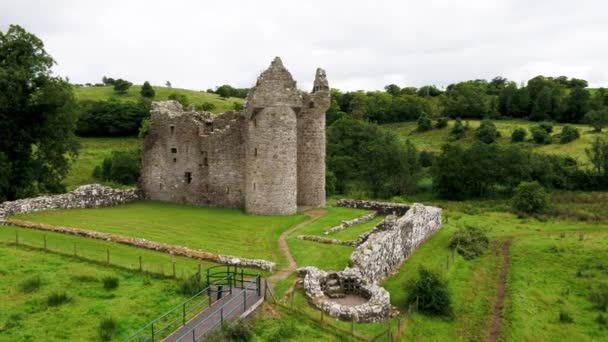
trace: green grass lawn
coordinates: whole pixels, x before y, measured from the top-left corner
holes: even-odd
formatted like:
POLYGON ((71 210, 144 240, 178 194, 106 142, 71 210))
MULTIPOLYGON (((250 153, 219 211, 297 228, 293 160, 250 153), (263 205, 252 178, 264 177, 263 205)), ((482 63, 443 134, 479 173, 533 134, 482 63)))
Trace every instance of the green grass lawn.
POLYGON ((122 137, 118 138, 78 138, 81 145, 80 152, 76 159, 72 162, 70 170, 64 182, 70 191, 82 185, 94 183, 103 183, 102 181, 95 178, 92 174, 95 167, 101 164, 104 158, 110 157, 113 151, 122 151, 133 150, 141 148, 142 140, 135 137, 122 137))
MULTIPOLYGON (((450 142, 449 137, 449 133, 455 121, 450 121, 449 126, 442 129, 435 129, 425 132, 416 132, 417 122, 408 122, 384 125, 382 126, 395 132, 404 139, 409 139, 420 150, 439 152, 443 144, 450 142)), ((570 156, 575 158, 582 164, 587 164, 585 149, 598 137, 608 138, 608 132, 604 132, 600 134, 592 133, 589 125, 571 125, 578 128, 581 134, 581 138, 567 144, 559 144, 556 138, 554 144, 546 145, 538 145, 531 142, 519 143, 532 148, 537 152, 564 155, 570 156)), ((537 124, 533 122, 520 120, 495 120, 494 122, 501 135, 497 142, 501 144, 511 144, 511 134, 515 128, 523 128, 528 129, 537 124)), ((463 122, 468 121, 470 129, 466 132, 466 137, 452 143, 465 146, 473 143, 474 139, 475 129, 479 127, 480 121, 478 120, 463 120, 463 122)), ((564 124, 555 124, 552 134, 560 133, 564 124)), ((532 138, 529 130, 527 139, 532 138)))
POLYGON ((99 341, 98 327, 102 318, 113 318, 117 324, 115 339, 125 338, 151 320, 183 301, 185 297, 177 293, 178 286, 174 280, 163 278, 151 278, 141 274, 111 267, 107 267, 64 256, 0 244, 0 284, 0 340, 9 341, 99 341), (57 306, 48 306, 47 297, 54 293, 65 293, 69 299, 67 303, 57 306), (104 290, 101 279, 108 276, 119 278, 119 287, 112 290, 104 290), (24 292, 22 285, 26 280, 40 278, 40 287, 32 292, 24 292))
POLYGON ((122 235, 144 238, 154 241, 180 245, 211 252, 250 258, 258 258, 277 262, 281 266, 286 262, 278 246, 278 240, 281 233, 298 223, 304 221, 307 217, 301 214, 286 216, 267 216, 249 215, 240 210, 234 209, 212 208, 147 201, 106 208, 59 210, 41 212, 14 216, 19 219, 56 225, 81 228, 122 235))
MULTIPOLYGON (((201 105, 206 102, 212 103, 216 107, 211 111, 214 113, 221 113, 233 109, 234 102, 244 103, 244 100, 239 98, 222 98, 218 95, 199 91, 184 89, 160 87, 161 86, 153 86, 156 93, 152 101, 164 101, 168 99, 168 96, 174 93, 181 95, 185 95, 188 99, 190 103, 197 105, 201 105)), ((96 87, 75 87, 74 92, 77 100, 92 100, 97 101, 115 99, 121 101, 136 101, 141 98, 140 91, 141 85, 135 85, 129 88, 127 94, 122 95, 116 94, 112 86, 96 87)))
POLYGON ((329 235, 323 235, 327 237, 339 240, 355 240, 362 234, 370 231, 379 223, 384 220, 384 216, 378 216, 373 219, 367 222, 349 227, 343 230, 338 231, 329 235))

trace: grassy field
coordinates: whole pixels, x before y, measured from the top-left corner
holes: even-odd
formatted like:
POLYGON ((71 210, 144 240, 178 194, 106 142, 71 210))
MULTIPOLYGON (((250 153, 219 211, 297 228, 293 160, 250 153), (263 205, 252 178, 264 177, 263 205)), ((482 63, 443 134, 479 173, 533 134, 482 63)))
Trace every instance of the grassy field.
MULTIPOLYGON (((384 125, 383 127, 387 128, 395 132, 404 139, 409 139, 420 150, 439 152, 443 144, 450 142, 449 137, 449 133, 455 121, 450 121, 449 126, 442 129, 435 129, 425 132, 416 132, 417 122, 408 122, 384 125)), ((538 145, 531 142, 521 143, 522 145, 530 147, 538 152, 565 155, 573 157, 583 164, 587 163, 585 149, 598 137, 608 138, 608 132, 604 132, 600 134, 592 133, 590 126, 584 125, 572 125, 578 128, 581 134, 581 138, 567 144, 559 144, 555 138, 556 143, 548 145, 538 145)), ((501 144, 511 144, 511 134, 515 128, 523 128, 528 129, 537 124, 533 122, 520 120, 498 120, 494 122, 501 135, 497 142, 501 144)), ((469 129, 466 133, 465 137, 452 143, 463 145, 470 145, 474 140, 474 130, 479 127, 480 120, 465 120, 469 122, 469 129)), ((560 133, 564 124, 555 124, 552 134, 560 133)), ((532 136, 528 131, 528 139, 532 136)))
POLYGON ((184 300, 185 298, 177 293, 178 286, 174 280, 152 278, 133 272, 86 262, 74 258, 0 244, 0 283, 0 340, 11 341, 91 341, 100 340, 98 330, 101 319, 113 318, 117 325, 115 338, 124 338, 148 322, 184 300), (68 302, 58 306, 52 306, 47 303, 49 295, 65 293, 68 298, 68 302), (108 276, 115 277, 120 281, 118 287, 112 290, 105 290, 101 279, 108 276), (25 282, 34 283, 39 279, 39 288, 26 288, 25 282))
MULTIPOLYGON (((167 100, 169 95, 175 93, 179 95, 185 95, 191 104, 200 105, 206 102, 211 103, 216 107, 211 111, 214 113, 221 113, 234 108, 234 102, 244 103, 244 100, 239 98, 222 98, 218 95, 201 91, 153 86, 156 93, 153 101, 163 101, 167 100)), ((115 99, 121 101, 136 101, 141 98, 140 91, 142 86, 135 85, 129 88, 127 94, 122 95, 116 94, 112 86, 98 87, 75 87, 74 92, 77 100, 92 100, 97 101, 115 99)))
POLYGON ((154 241, 180 245, 211 252, 250 258, 257 258, 274 261, 281 267, 286 260, 278 247, 278 240, 281 233, 296 224, 305 220, 307 216, 300 214, 285 216, 267 216, 249 215, 240 210, 181 205, 147 201, 107 208, 59 210, 34 213, 14 216, 19 219, 56 225, 81 228, 148 239, 154 241))
MULTIPOLYGON (((102 181, 95 178, 92 174, 95 167, 101 164, 104 158, 110 157, 113 151, 122 151, 133 150, 141 148, 142 141, 135 137, 122 137, 120 138, 79 138, 81 148, 78 157, 71 163, 71 168, 64 182, 69 190, 72 190, 79 186, 94 183, 103 183, 102 181)), ((116 186, 114 183, 112 186, 116 186)))

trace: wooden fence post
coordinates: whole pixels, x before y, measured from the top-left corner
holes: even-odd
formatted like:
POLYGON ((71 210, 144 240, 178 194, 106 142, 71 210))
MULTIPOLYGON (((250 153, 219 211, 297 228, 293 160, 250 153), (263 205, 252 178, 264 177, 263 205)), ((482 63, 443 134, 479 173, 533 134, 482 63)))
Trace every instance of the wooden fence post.
POLYGON ((176 264, 174 260, 172 263, 173 278, 176 278, 176 264))
POLYGON ((46 234, 44 235, 43 236, 44 250, 47 251, 48 251, 47 244, 47 239, 46 234))
POLYGON ((110 250, 108 247, 107 250, 106 261, 109 266, 110 263, 110 250))

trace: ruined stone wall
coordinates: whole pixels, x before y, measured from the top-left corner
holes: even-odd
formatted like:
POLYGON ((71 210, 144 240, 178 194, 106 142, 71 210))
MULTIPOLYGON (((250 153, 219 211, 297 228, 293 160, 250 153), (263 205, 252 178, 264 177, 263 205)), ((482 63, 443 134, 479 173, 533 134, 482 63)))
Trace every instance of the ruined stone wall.
POLYGON ((364 277, 372 283, 377 283, 396 271, 404 260, 411 255, 418 246, 440 228, 441 220, 441 209, 416 203, 402 217, 396 218, 388 218, 376 227, 363 243, 357 247, 351 256, 351 262, 354 267, 360 269, 364 277))
POLYGON ((353 208, 371 210, 375 211, 381 214, 388 215, 393 215, 402 216, 409 210, 410 206, 405 204, 400 203, 382 202, 376 201, 358 200, 346 199, 342 199, 336 202, 337 206, 353 208))
POLYGON ((36 197, 7 202, 0 203, 0 219, 11 215, 58 209, 92 208, 112 206, 132 202, 140 199, 140 192, 136 190, 123 190, 115 189, 97 184, 91 184, 82 186, 69 193, 54 195, 36 197))

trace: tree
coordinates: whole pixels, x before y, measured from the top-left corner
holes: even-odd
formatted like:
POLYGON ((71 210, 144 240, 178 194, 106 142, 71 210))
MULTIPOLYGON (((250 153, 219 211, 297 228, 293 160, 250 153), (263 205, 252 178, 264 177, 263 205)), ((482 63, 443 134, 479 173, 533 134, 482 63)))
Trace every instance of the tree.
POLYGON ((437 119, 435 126, 435 128, 440 129, 444 128, 448 126, 449 119, 446 117, 441 117, 437 119))
POLYGON ((596 138, 596 140, 592 144, 590 148, 585 149, 588 158, 593 166, 594 172, 601 178, 608 180, 608 142, 600 138, 596 138))
MULTIPOLYGON (((390 114, 387 122, 399 122, 416 120, 423 115, 430 115, 432 110, 429 104, 428 100, 414 95, 401 95, 393 98, 390 108, 390 114)), ((382 124, 386 122, 378 122, 382 124)))
POLYGON ((78 149, 78 143, 74 134, 76 122, 75 102, 71 86, 64 80, 58 77, 53 77, 51 68, 55 63, 51 56, 44 50, 44 44, 39 38, 17 25, 10 25, 6 32, 0 32, 0 201, 9 200, 31 196, 41 192, 59 192, 65 190, 61 182, 68 172, 70 159, 76 156, 78 149))
POLYGON ((406 285, 408 291, 407 302, 410 305, 415 305, 420 312, 431 315, 448 316, 453 315, 451 297, 447 283, 437 274, 425 268, 420 268, 418 274, 418 278, 409 281, 406 285))
POLYGON ((184 108, 188 106, 189 102, 189 100, 187 96, 183 94, 175 92, 173 92, 168 96, 168 100, 173 100, 179 102, 184 108))
POLYGON ((547 193, 542 185, 535 181, 536 182, 521 182, 516 189, 512 202, 513 208, 518 211, 529 214, 540 213, 544 211, 548 207, 549 201, 547 193))
POLYGON ((476 139, 487 144, 490 144, 496 141, 497 138, 500 137, 500 134, 496 128, 495 124, 489 120, 483 120, 480 125, 478 129, 476 130, 475 135, 476 139))
POLYGON ((114 85, 114 91, 119 94, 126 94, 128 90, 132 85, 132 83, 128 81, 121 79, 116 79, 114 85))
POLYGON ((423 97, 435 97, 440 95, 443 94, 443 91, 439 90, 436 86, 432 85, 428 86, 424 86, 418 89, 417 91, 417 95, 423 97))
POLYGON ((386 92, 393 96, 399 96, 401 91, 400 87, 394 84, 391 84, 384 87, 384 88, 386 92))
POLYGON ((552 142, 552 138, 550 134, 548 133, 546 129, 539 125, 540 126, 535 126, 531 128, 530 129, 532 136, 533 140, 538 144, 551 144, 552 142))
POLYGON ((562 130, 559 136, 560 140, 559 139, 560 144, 565 144, 575 140, 579 138, 580 136, 579 130, 575 127, 567 125, 565 125, 562 129, 562 130))
POLYGON ((608 108, 602 108, 604 109, 590 111, 585 115, 584 120, 585 122, 594 128, 594 132, 600 133, 604 127, 608 126, 608 108))
POLYGON ((514 83, 509 83, 502 88, 498 96, 498 110, 501 115, 506 116, 515 116, 516 112, 516 99, 518 92, 517 85, 514 83))
POLYGON ((154 98, 155 94, 155 91, 152 87, 148 81, 145 81, 141 89, 140 93, 142 97, 149 98, 154 98))
POLYGON ((432 129, 432 123, 431 119, 427 117, 425 113, 418 118, 417 123, 417 129, 419 132, 423 132, 428 131, 432 129))
POLYGON ((81 136, 117 136, 136 135, 143 120, 149 116, 151 106, 150 101, 142 98, 139 102, 127 101, 119 101, 114 99, 109 101, 88 101, 79 103, 79 112, 76 133, 81 136))
POLYGON ((486 99, 485 88, 472 81, 468 81, 452 85, 446 93, 445 104, 445 115, 453 118, 457 117, 472 118, 482 118, 488 113, 488 102, 486 99))
POLYGON ((235 102, 237 101, 233 102, 233 109, 237 111, 243 110, 244 106, 243 103, 239 102, 235 102))
POLYGON ((590 94, 588 90, 580 87, 574 87, 571 91, 567 99, 567 106, 566 110, 560 118, 561 122, 577 123, 581 121, 583 117, 589 110, 590 94))
POLYGON ((113 78, 109 78, 105 76, 103 76, 102 81, 103 84, 107 86, 112 85, 114 85, 115 81, 113 78))
POLYGON ((170 81, 166 81, 165 86, 168 88, 172 88, 172 85, 170 81))
POLYGON ((204 102, 201 106, 201 109, 204 111, 211 111, 217 107, 212 103, 208 102, 204 102))
POLYGON ((523 128, 519 127, 521 128, 517 128, 512 132, 511 139, 512 142, 523 142, 525 139, 527 134, 527 130, 523 128))
POLYGON ((552 109, 552 92, 550 88, 545 88, 539 92, 534 102, 531 114, 529 119, 535 121, 539 121, 546 120, 551 118, 552 109))
POLYGON ((455 121, 454 125, 450 132, 450 138, 453 140, 458 140, 464 137, 465 133, 466 130, 461 121, 458 117, 455 121))

